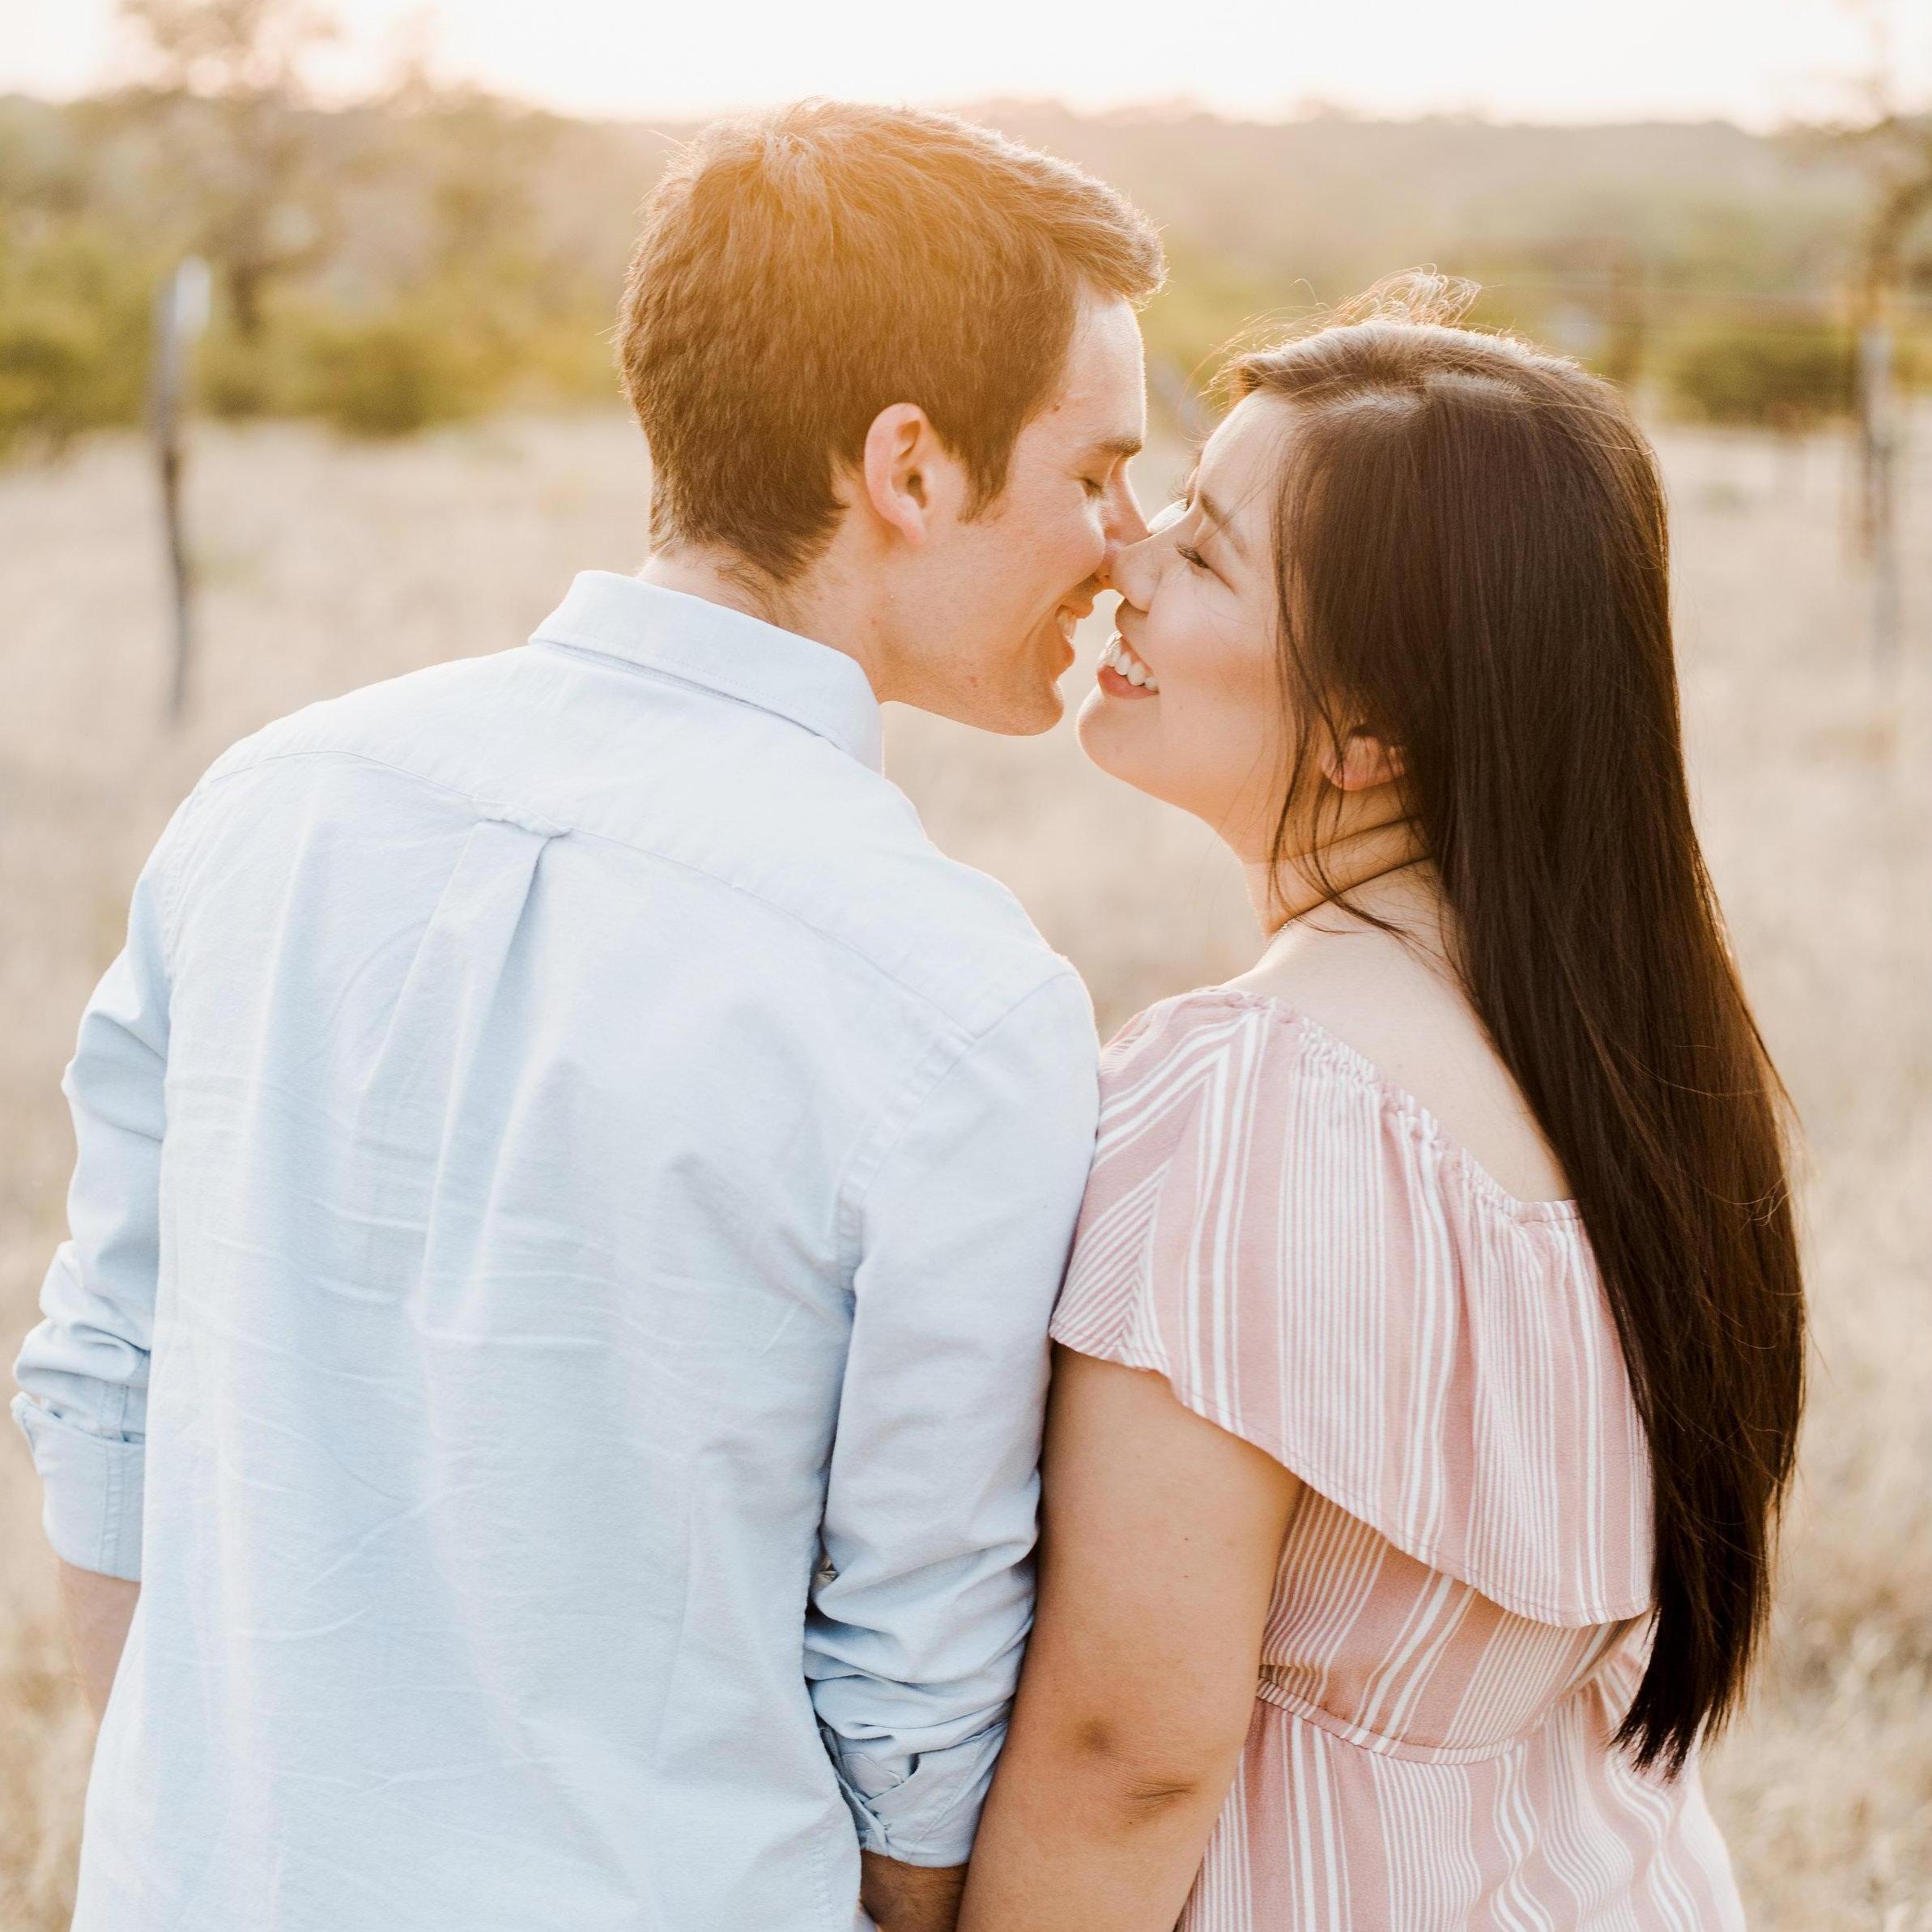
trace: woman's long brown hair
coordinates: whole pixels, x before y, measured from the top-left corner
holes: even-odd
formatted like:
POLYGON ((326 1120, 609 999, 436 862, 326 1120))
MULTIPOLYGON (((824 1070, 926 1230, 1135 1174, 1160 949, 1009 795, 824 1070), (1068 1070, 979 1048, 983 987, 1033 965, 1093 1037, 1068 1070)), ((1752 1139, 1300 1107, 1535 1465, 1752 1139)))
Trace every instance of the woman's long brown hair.
POLYGON ((1464 985, 1567 1176, 1587 1228, 1647 1437, 1654 1496, 1654 1632, 1647 1669, 1616 1738, 1640 1764, 1678 1771, 1694 1744, 1735 1709, 1768 1617, 1776 1524, 1794 1466, 1805 1367, 1802 1293, 1782 1142, 1782 1093, 1740 988, 1692 819, 1669 606, 1666 512, 1653 453, 1614 389, 1568 362, 1515 340, 1415 319, 1415 299, 1384 288, 1358 318, 1236 360, 1231 389, 1287 404, 1275 533, 1283 669, 1296 742, 1275 850, 1285 861, 1322 741, 1366 729, 1401 750, 1407 810, 1445 892, 1464 985))

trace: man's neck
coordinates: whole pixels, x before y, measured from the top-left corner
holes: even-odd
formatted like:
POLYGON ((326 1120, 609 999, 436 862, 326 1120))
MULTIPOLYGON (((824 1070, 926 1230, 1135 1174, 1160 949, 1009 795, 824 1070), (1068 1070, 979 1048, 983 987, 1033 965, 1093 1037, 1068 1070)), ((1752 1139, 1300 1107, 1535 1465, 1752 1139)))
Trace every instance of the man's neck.
POLYGON ((779 584, 747 563, 723 552, 681 547, 656 551, 636 575, 640 581, 720 605, 836 649, 859 664, 882 701, 885 696, 877 666, 866 647, 865 625, 853 621, 851 598, 840 595, 836 584, 826 581, 823 571, 814 570, 794 584, 779 584))

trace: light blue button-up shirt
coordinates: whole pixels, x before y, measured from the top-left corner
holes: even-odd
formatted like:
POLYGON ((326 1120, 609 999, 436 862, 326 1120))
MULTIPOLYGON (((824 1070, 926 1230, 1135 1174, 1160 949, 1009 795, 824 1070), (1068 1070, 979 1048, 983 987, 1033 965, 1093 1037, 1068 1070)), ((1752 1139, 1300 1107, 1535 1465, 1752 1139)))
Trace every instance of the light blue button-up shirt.
POLYGON ((1001 887, 938 853, 879 767, 879 710, 857 665, 832 649, 704 602, 613 575, 586 573, 526 649, 445 666, 300 712, 222 757, 170 823, 135 889, 127 944, 89 1005, 66 1084, 79 1143, 70 1226, 17 1371, 54 1548, 71 1564, 143 1582, 90 1784, 77 1928, 104 1932, 849 1932, 861 1845, 913 1863, 953 1864, 968 1854, 1028 1629, 1046 1327, 1092 1147, 1096 1046, 1085 990, 1001 887))

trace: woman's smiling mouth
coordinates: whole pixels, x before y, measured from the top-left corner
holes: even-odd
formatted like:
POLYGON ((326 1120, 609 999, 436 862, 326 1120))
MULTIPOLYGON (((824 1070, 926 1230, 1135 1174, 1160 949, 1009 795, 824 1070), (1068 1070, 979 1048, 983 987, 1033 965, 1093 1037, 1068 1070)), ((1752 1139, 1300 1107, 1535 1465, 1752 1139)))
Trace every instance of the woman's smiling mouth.
POLYGON ((1100 688, 1110 696, 1141 698, 1159 695, 1160 687, 1154 675, 1116 632, 1111 637, 1100 658, 1096 678, 1100 688))

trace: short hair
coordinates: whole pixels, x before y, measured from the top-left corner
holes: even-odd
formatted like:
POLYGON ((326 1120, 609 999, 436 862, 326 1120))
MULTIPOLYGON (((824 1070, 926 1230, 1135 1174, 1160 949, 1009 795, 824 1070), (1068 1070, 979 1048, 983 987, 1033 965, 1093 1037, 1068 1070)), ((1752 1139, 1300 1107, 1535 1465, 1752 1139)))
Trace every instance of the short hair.
POLYGON ((779 583, 794 577, 822 551, 840 520, 836 475, 859 466, 871 422, 893 403, 917 404, 969 472, 973 515, 999 496, 1019 431, 1057 391, 1085 295, 1144 300, 1164 279, 1162 248, 1150 223, 1121 195, 1072 166, 947 114, 814 100, 706 128, 681 151, 648 199, 622 304, 619 357, 624 385, 653 453, 652 538, 724 547, 779 583))

